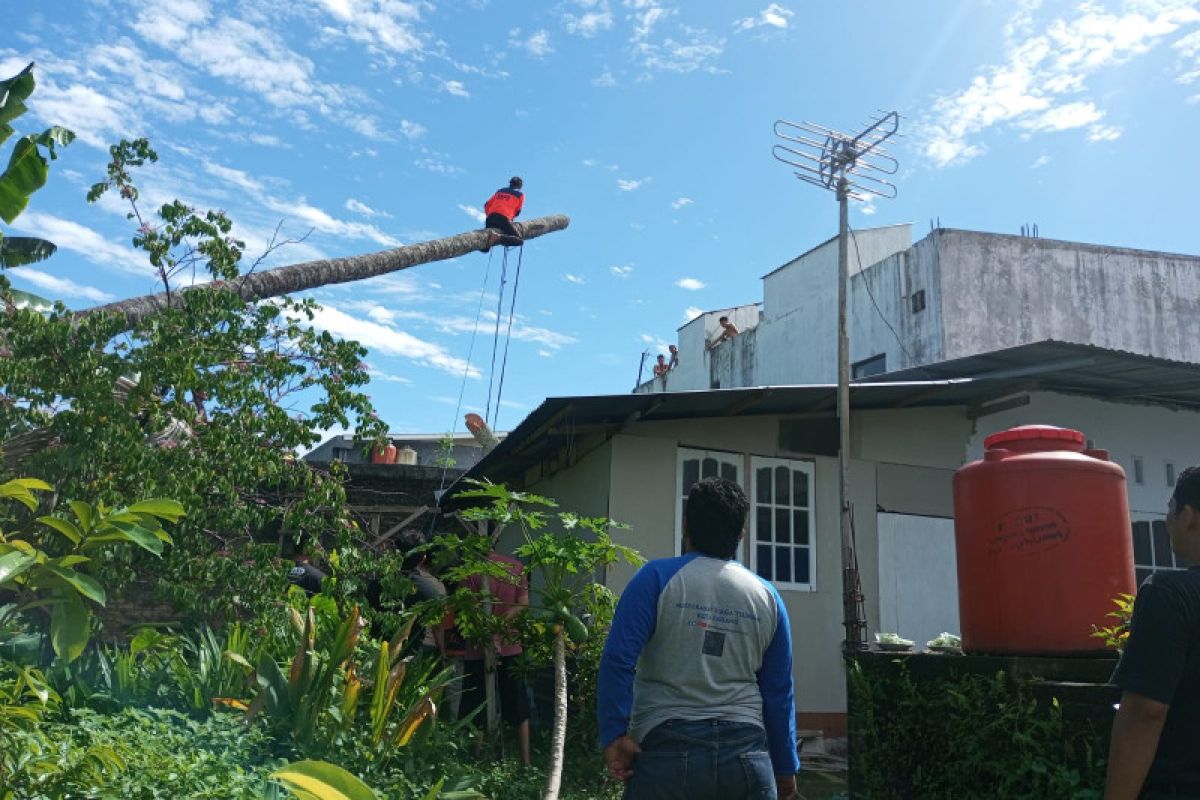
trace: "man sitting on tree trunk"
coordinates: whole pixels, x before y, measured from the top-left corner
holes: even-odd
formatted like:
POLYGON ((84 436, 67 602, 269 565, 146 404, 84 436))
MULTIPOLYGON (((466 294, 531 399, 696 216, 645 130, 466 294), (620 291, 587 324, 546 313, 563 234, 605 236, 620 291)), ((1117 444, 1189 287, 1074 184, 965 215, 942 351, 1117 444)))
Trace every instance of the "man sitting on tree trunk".
POLYGON ((519 246, 524 243, 519 229, 513 221, 521 212, 524 199, 522 190, 523 182, 520 177, 515 176, 511 178, 508 188, 502 188, 493 194, 483 207, 486 215, 485 226, 488 230, 488 242, 481 252, 488 252, 492 246, 498 243, 508 246, 519 246))

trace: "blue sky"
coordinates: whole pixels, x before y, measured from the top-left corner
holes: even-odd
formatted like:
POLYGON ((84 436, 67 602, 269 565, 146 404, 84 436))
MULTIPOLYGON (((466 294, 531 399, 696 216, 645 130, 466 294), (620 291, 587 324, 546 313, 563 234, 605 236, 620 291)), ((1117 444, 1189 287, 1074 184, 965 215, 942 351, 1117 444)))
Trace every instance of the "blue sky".
MULTIPOLYGON (((278 224, 286 237, 309 236, 272 256, 275 264, 366 252, 472 229, 488 196, 516 173, 526 180, 526 217, 565 212, 572 225, 527 247, 498 428, 509 429, 546 396, 625 392, 633 387, 641 351, 663 349, 690 314, 761 299, 761 275, 835 233, 836 206, 831 195, 797 181, 771 155, 773 121, 784 117, 853 130, 879 108, 903 114, 898 199, 856 205, 850 218, 856 228, 910 221, 919 237, 936 216, 944 226, 1014 233, 1030 222, 1046 237, 1191 253, 1200 252, 1194 197, 1200 162, 1191 144, 1200 123, 1200 0, 1112 0, 1088 2, 806 2, 623 0, 455 0, 172 0, 5 0, 0 73, 9 76, 34 59, 39 85, 21 130, 56 122, 79 134, 14 230, 48 237, 61 247, 52 261, 7 273, 15 285, 80 307, 155 290, 149 264, 129 248, 132 230, 119 203, 85 204, 86 186, 102 177, 107 145, 122 137, 149 136, 162 160, 142 178, 146 205, 173 199, 227 210, 251 253, 261 252, 278 224)), ((319 292, 321 326, 369 346, 373 400, 394 432, 462 430, 454 405, 465 384, 464 410, 482 410, 487 398, 498 259, 484 288, 487 256, 476 255, 319 292), (482 288, 484 312, 469 368, 466 364, 482 288)))

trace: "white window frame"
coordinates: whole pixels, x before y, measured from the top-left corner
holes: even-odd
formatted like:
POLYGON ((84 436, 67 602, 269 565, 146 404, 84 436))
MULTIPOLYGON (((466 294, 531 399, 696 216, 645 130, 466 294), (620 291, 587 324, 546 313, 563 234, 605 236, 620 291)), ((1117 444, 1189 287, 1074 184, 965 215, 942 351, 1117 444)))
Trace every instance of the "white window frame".
MULTIPOLYGON (((1156 561, 1154 546, 1154 525, 1165 525, 1165 515, 1134 512, 1131 516, 1131 536, 1138 536, 1132 526, 1143 522, 1149 526, 1147 546, 1150 554, 1151 561, 1156 561)), ((1140 586, 1142 580, 1136 576, 1139 571, 1148 570, 1151 575, 1159 572, 1180 571, 1186 570, 1186 566, 1180 564, 1177 556, 1171 550, 1171 564, 1143 563, 1137 562, 1136 547, 1133 552, 1135 572, 1135 585, 1140 586)))
POLYGON ((807 512, 808 526, 809 582, 803 583, 792 581, 785 582, 771 578, 770 580, 777 588, 798 591, 816 591, 818 562, 817 558, 816 521, 816 495, 815 464, 810 461, 758 456, 752 456, 750 466, 750 479, 749 498, 751 503, 749 529, 749 568, 757 574, 757 548, 758 470, 762 468, 771 468, 773 474, 776 467, 781 466, 804 473, 808 481, 808 501, 807 512))
POLYGON ((676 555, 682 555, 683 499, 682 486, 684 461, 698 457, 701 461, 706 458, 713 458, 720 464, 731 464, 735 470, 735 481, 741 487, 745 487, 743 472, 745 459, 742 454, 725 451, 701 449, 680 446, 677 450, 677 465, 675 485, 675 515, 674 536, 675 542, 674 551, 676 555))

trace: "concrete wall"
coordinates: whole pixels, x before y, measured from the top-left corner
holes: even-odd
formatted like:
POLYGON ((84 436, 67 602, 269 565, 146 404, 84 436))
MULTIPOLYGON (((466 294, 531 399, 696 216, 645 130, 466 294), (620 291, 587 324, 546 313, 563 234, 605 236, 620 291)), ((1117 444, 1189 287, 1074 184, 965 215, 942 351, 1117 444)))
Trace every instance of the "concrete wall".
POLYGON ((943 632, 960 634, 956 553, 953 518, 881 513, 879 517, 879 558, 882 565, 879 590, 881 612, 880 631, 897 633, 921 646, 943 632))
POLYGON ((1200 362, 1200 257, 1168 254, 1032 238, 949 230, 936 232, 942 280, 941 290, 945 329, 945 359, 951 359, 1048 339, 1091 345, 1191 363, 1200 362))
POLYGON ((761 316, 758 304, 747 305, 707 312, 692 319, 677 331, 677 346, 680 354, 679 365, 664 376, 650 378, 634 390, 639 393, 698 390, 709 390, 715 381, 720 381, 720 388, 757 385, 749 382, 735 383, 735 380, 752 381, 754 377, 754 344, 753 333, 760 323, 761 316), (716 338, 720 332, 719 318, 727 315, 740 332, 739 337, 723 343, 713 351, 707 350, 706 344, 716 338))

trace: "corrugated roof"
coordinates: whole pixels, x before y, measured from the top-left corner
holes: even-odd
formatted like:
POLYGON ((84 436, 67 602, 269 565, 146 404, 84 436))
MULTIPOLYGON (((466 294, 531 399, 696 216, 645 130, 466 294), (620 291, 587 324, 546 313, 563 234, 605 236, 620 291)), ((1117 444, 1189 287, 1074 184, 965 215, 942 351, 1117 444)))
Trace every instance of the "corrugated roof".
MULTIPOLYGON (((1048 341, 878 376, 852 385, 851 406, 856 409, 975 405, 1023 391, 1047 390, 1200 409, 1200 365, 1169 361, 1095 347, 1048 341)), ((835 411, 836 385, 791 385, 660 393, 552 397, 536 408, 490 453, 463 476, 499 479, 522 472, 559 447, 567 438, 583 432, 615 433, 633 422, 767 415, 800 415, 835 411)))

